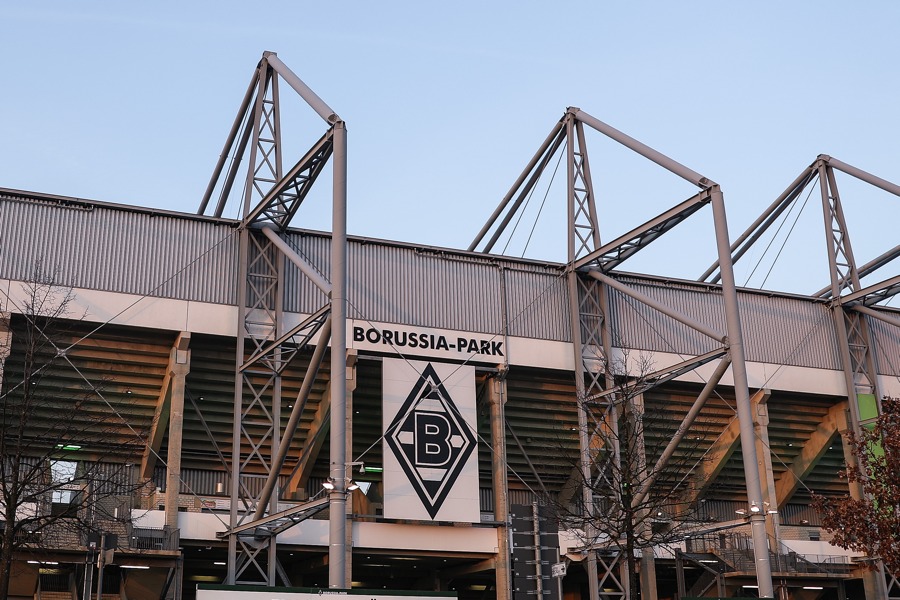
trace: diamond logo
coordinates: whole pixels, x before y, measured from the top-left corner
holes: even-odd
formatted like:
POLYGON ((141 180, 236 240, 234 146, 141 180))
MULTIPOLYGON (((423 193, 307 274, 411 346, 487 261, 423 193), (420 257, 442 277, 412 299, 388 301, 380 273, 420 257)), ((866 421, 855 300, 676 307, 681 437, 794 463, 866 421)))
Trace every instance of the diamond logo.
POLYGON ((476 439, 431 364, 427 364, 393 421, 385 432, 385 440, 400 464, 431 518, 435 518, 447 496, 476 446, 476 439))

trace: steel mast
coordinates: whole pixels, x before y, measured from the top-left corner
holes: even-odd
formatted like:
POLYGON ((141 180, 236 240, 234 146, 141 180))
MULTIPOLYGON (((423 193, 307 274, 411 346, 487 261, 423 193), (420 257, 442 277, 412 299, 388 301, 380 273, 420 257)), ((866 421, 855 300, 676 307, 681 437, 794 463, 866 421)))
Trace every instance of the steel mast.
POLYGON ((226 582, 270 585, 292 584, 277 560, 277 534, 316 513, 330 507, 329 587, 349 588, 346 565, 345 397, 346 382, 346 126, 339 116, 273 53, 266 51, 258 64, 198 210, 204 215, 216 190, 219 194, 213 215, 221 218, 243 159, 247 157, 247 173, 241 198, 237 336, 230 491, 232 502, 228 529, 221 537, 227 538, 229 551, 226 582), (328 497, 278 512, 278 482, 294 433, 329 344, 331 340, 331 477, 335 484, 328 497), (315 265, 290 245, 284 234, 326 163, 333 157, 332 217, 333 221, 330 280, 326 276, 328 265, 315 265), (289 85, 329 127, 292 168, 284 171, 281 137, 279 82, 289 85), (284 318, 285 260, 292 262, 319 290, 322 306, 296 326, 287 329, 284 318), (281 428, 282 374, 294 358, 315 340, 316 346, 286 427, 281 428), (263 479, 262 486, 251 483, 263 479))
MULTIPOLYGON (((858 436, 863 427, 877 420, 881 413, 881 393, 878 379, 876 353, 869 319, 876 319, 900 328, 900 323, 895 317, 877 309, 877 305, 900 293, 900 276, 889 277, 871 285, 863 286, 860 279, 871 275, 900 256, 900 246, 896 246, 862 266, 857 265, 835 175, 836 170, 900 197, 900 186, 827 155, 819 155, 728 249, 734 263, 738 261, 798 198, 806 188, 817 180, 821 199, 830 283, 811 295, 831 299, 830 306, 839 347, 850 416, 850 426, 858 436)), ((867 597, 879 600, 889 598, 886 581, 882 572, 866 571, 863 578, 867 597)), ((714 262, 700 279, 715 282, 719 280, 720 262, 714 262)), ((861 491, 857 485, 850 485, 851 496, 859 498, 861 491)))
MULTIPOLYGON (((576 393, 579 398, 612 397, 608 368, 612 347, 606 286, 614 286, 621 292, 718 341, 722 346, 719 377, 731 363, 740 430, 748 499, 751 505, 763 506, 741 329, 722 191, 716 183, 577 108, 569 108, 468 248, 490 252, 560 146, 567 144, 568 194, 567 269, 572 340, 575 353, 576 393), (616 267, 708 204, 712 206, 716 244, 722 273, 723 305, 727 334, 720 334, 680 314, 677 308, 660 305, 610 276, 616 267), (700 188, 699 193, 611 242, 601 245, 594 193, 587 158, 583 125, 590 127, 700 188), (494 234, 483 244, 491 230, 494 234)), ((774 597, 764 514, 755 514, 750 517, 757 576, 760 597, 774 597)), ((590 481, 587 462, 591 439, 587 424, 581 421, 582 481, 590 481)), ((596 563, 588 562, 592 598, 598 598, 596 563)), ((705 356, 696 358, 687 371, 711 359, 705 356)), ((588 490, 584 499, 588 512, 594 509, 588 490)), ((605 565, 604 586, 613 565, 605 565)), ((596 560, 596 553, 591 551, 588 560, 596 560)), ((608 410, 615 411, 615 402, 610 402, 608 410)), ((587 417, 579 410, 581 420, 587 417)))

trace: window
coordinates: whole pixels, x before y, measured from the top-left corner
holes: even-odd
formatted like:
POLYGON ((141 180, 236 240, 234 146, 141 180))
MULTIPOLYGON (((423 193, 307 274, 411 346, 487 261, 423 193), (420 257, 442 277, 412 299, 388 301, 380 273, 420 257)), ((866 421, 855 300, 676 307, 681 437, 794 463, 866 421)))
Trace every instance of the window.
POLYGON ((75 517, 80 503, 80 490, 54 490, 51 495, 51 515, 55 516, 70 517, 75 517))
POLYGON ((51 478, 52 483, 57 484, 67 483, 73 480, 75 477, 77 469, 77 463, 73 461, 54 460, 50 462, 51 478))
POLYGON ((77 463, 73 461, 55 460, 50 462, 50 469, 51 483, 55 486, 61 486, 51 492, 51 515, 65 517, 75 517, 80 503, 80 489, 66 489, 68 484, 75 479, 77 468, 77 463))

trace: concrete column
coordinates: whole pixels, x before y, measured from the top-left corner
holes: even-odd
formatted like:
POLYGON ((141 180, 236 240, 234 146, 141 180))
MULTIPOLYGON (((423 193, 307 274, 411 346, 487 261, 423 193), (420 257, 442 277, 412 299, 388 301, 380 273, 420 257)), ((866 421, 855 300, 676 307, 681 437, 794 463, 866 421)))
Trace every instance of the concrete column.
POLYGON ((675 552, 677 598, 683 598, 686 594, 686 585, 684 577, 684 563, 681 550, 676 547, 675 552))
POLYGON ((507 395, 505 376, 507 371, 501 370, 499 374, 489 380, 489 394, 491 433, 493 449, 492 473, 493 477, 494 520, 500 523, 497 528, 497 553, 495 561, 496 595, 497 600, 511 600, 511 557, 509 543, 509 516, 506 459, 505 428, 505 418, 504 407, 507 395))
POLYGON ((655 562, 655 556, 652 548, 643 548, 640 563, 640 575, 641 597, 647 599, 654 599, 658 596, 656 579, 655 562))
MULTIPOLYGON (((643 548, 641 553, 639 579, 641 591, 641 597, 647 599, 655 599, 657 595, 657 590, 654 552, 652 548, 643 548)), ((643 425, 639 424, 636 428, 636 432, 640 439, 638 445, 640 472, 639 477, 640 481, 647 481, 648 477, 647 469, 646 452, 643 425)), ((645 409, 643 394, 638 394, 632 399, 634 416, 628 418, 638 418, 638 415, 644 415, 645 409)), ((646 508, 642 510, 641 521, 641 526, 646 534, 652 534, 649 530, 652 526, 652 516, 648 513, 650 509, 646 508)))
POLYGON ((182 332, 178 337, 170 353, 169 365, 171 381, 171 394, 167 454, 167 479, 165 501, 165 522, 167 526, 176 530, 178 526, 178 500, 180 492, 182 440, 184 409, 185 379, 190 370, 190 332, 182 332))
MULTIPOLYGON (((888 600, 889 596, 888 593, 887 584, 882 567, 876 570, 864 570, 862 576, 866 600, 888 600)), ((849 443, 842 429, 841 436, 842 447, 845 463, 850 467, 855 467, 858 463, 853 447, 849 443)), ((863 491, 861 485, 857 482, 848 482, 850 496, 854 499, 858 500, 863 498, 863 491)), ((852 397, 847 399, 849 404, 855 401, 852 397)))
MULTIPOLYGON (((170 353, 169 368, 171 391, 167 454, 167 477, 165 501, 165 510, 166 526, 174 530, 178 529, 178 513, 181 477, 181 459, 183 431, 185 385, 186 377, 190 371, 190 332, 181 332, 178 337, 170 353)), ((168 595, 175 600, 180 600, 182 596, 183 556, 178 556, 176 564, 173 584, 168 595)))
POLYGON ((182 553, 176 558, 175 574, 173 583, 174 591, 174 600, 181 600, 183 596, 183 575, 184 557, 182 553))
POLYGON ((769 419, 767 403, 770 396, 770 390, 759 390, 751 400, 756 400, 753 404, 755 408, 752 413, 754 425, 757 459, 764 502, 769 502, 768 506, 760 506, 762 513, 766 515, 766 529, 769 539, 774 542, 774 550, 780 553, 780 528, 779 515, 776 511, 770 514, 769 510, 778 511, 777 498, 768 430, 769 419))
POLYGON ((886 581, 883 566, 880 565, 877 570, 871 571, 867 570, 863 572, 863 582, 866 600, 889 600, 886 581))

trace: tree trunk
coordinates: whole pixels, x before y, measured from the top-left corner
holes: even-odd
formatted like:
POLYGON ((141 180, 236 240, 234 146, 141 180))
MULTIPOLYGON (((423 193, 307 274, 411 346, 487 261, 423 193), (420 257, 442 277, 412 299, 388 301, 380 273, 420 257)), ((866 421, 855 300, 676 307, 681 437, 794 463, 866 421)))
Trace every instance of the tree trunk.
MULTIPOLYGON (((9 514, 4 515, 6 521, 6 525, 2 533, 2 541, 0 541, 0 598, 7 599, 9 589, 12 564, 14 539, 15 539, 14 521, 15 517, 14 512, 11 518, 9 514)), ((10 508, 8 505, 6 512, 10 513, 10 508)))
MULTIPOLYGON (((628 587, 628 599, 631 600, 638 598, 639 592, 639 579, 636 567, 635 552, 634 526, 633 525, 627 529, 626 538, 626 559, 628 587)), ((635 523, 632 518, 631 523, 635 523)))

